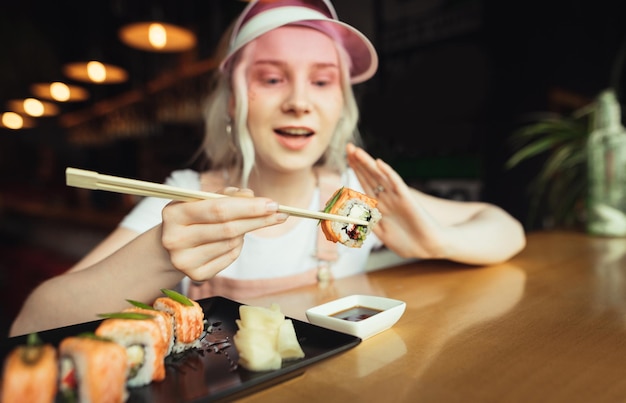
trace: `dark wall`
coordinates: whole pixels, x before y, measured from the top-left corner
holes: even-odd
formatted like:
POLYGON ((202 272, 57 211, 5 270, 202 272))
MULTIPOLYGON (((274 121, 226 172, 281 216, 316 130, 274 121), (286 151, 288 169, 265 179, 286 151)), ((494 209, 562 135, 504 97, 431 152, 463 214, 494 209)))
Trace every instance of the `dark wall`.
POLYGON ((422 1, 414 0, 374 1, 375 40, 381 59, 381 67, 374 80, 362 89, 362 131, 372 152, 388 160, 410 182, 419 184, 434 178, 480 180, 482 199, 498 204, 525 222, 528 212, 528 185, 543 161, 537 159, 510 171, 504 170, 504 163, 512 152, 508 139, 511 133, 535 111, 568 112, 593 99, 601 90, 615 84, 622 99, 625 86, 611 81, 611 74, 621 47, 626 45, 626 2, 614 0, 541 0, 519 1, 475 0, 422 1))
POLYGON ((530 114, 537 111, 553 110, 568 113, 579 99, 590 101, 600 92, 611 85, 617 85, 618 94, 623 104, 624 92, 623 84, 611 82, 611 75, 620 50, 626 43, 626 27, 623 21, 626 16, 626 2, 615 0, 527 1, 507 2, 488 0, 486 4, 484 44, 490 59, 490 85, 488 89, 489 112, 484 153, 486 163, 484 198, 502 206, 521 219, 525 219, 528 209, 528 185, 543 161, 539 159, 508 172, 502 168, 511 151, 506 140, 508 135, 530 114), (571 95, 571 106, 564 100, 561 105, 554 97, 556 89, 571 95))

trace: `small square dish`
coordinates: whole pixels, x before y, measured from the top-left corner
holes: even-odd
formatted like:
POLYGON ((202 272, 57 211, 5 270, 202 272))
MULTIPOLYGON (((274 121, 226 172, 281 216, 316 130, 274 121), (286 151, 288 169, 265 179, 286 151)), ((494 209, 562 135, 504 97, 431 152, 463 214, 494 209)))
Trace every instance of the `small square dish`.
POLYGON ((305 312, 309 322, 316 325, 358 337, 364 340, 377 334, 393 326, 404 313, 406 306, 405 302, 384 297, 367 295, 350 295, 309 309, 305 312))

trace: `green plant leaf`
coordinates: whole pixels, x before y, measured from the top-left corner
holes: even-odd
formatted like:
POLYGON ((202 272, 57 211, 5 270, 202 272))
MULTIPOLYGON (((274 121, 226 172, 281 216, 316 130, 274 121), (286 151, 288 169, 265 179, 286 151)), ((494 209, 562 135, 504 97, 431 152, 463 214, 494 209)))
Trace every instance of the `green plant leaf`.
POLYGON ((511 134, 508 141, 513 151, 505 163, 505 169, 513 169, 528 160, 543 157, 543 162, 539 171, 532 179, 527 188, 529 199, 529 210, 527 218, 527 225, 532 226, 538 219, 550 218, 556 226, 571 226, 580 224, 582 215, 580 212, 586 196, 586 145, 590 118, 586 113, 569 116, 557 116, 553 114, 546 118, 542 118, 520 127, 511 134))
POLYGON ((558 175, 564 169, 564 165, 567 165, 567 161, 573 157, 573 155, 576 151, 575 147, 571 144, 564 144, 557 149, 555 149, 553 153, 549 155, 544 165, 544 167, 541 173, 542 180, 548 181, 556 175, 558 175))
POLYGON ((505 165, 506 168, 511 169, 523 161, 544 153, 550 150, 554 147, 559 144, 560 140, 556 135, 552 136, 547 136, 528 144, 512 155, 505 165))

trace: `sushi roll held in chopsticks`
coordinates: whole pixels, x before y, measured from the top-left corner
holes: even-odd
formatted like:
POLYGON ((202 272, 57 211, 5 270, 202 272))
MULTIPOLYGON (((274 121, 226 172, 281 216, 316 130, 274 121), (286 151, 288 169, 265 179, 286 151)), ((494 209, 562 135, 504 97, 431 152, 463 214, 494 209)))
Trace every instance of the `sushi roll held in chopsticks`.
POLYGON ((89 402, 125 402, 129 394, 126 388, 127 371, 128 373, 126 349, 116 343, 91 334, 68 337, 62 340, 59 346, 60 366, 60 390, 66 401, 89 402))
POLYGON ((161 329, 154 316, 135 312, 122 312, 100 315, 108 318, 101 322, 95 332, 97 336, 110 339, 126 349, 129 370, 126 384, 130 387, 136 387, 146 385, 154 381, 162 381, 166 377, 165 358, 168 346, 161 333, 161 329))
POLYGON ((29 337, 26 345, 19 346, 12 350, 5 359, 2 382, 0 401, 16 403, 23 402, 54 402, 57 391, 58 367, 56 349, 51 345, 41 343, 37 335, 33 333, 29 337))
POLYGON ((201 347, 201 337, 204 331, 204 313, 201 306, 195 301, 175 291, 171 290, 163 289, 164 297, 157 298, 152 305, 155 309, 164 311, 172 315, 174 319, 174 345, 172 351, 174 354, 182 352, 189 349, 201 347))
POLYGON ((360 248, 366 238, 370 233, 374 225, 382 218, 381 214, 377 208, 377 200, 366 195, 349 188, 342 187, 338 189, 328 202, 323 212, 369 221, 369 226, 326 220, 321 221, 322 230, 327 240, 334 242, 338 242, 348 247, 356 248, 360 248))

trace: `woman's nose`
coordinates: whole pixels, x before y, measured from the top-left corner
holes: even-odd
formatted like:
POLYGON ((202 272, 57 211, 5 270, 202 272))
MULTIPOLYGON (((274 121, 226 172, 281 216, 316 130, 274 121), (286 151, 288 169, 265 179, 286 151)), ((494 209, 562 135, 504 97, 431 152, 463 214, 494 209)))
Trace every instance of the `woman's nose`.
POLYGON ((299 85, 295 85, 291 90, 283 104, 283 111, 285 112, 294 113, 298 115, 305 114, 309 112, 311 108, 310 101, 306 90, 303 86, 299 85))

